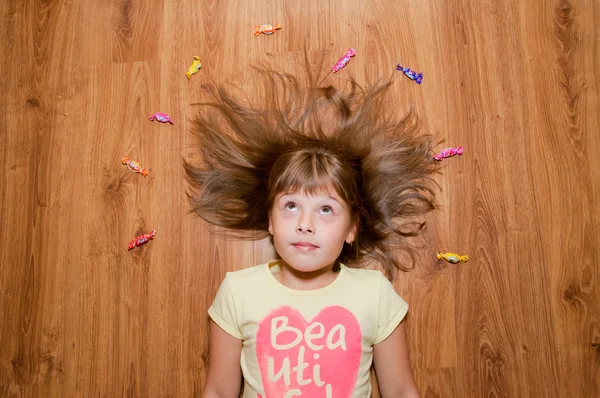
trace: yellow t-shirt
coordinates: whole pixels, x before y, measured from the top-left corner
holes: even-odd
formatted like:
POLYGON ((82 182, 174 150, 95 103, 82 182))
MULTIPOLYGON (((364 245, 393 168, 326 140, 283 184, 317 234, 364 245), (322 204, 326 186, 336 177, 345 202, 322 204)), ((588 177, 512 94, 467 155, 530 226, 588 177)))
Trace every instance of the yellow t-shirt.
POLYGON ((244 379, 244 397, 277 398, 297 397, 328 398, 371 397, 370 371, 374 345, 386 339, 395 329, 407 313, 408 305, 395 291, 391 283, 378 271, 349 268, 343 265, 334 282, 322 288, 313 290, 293 290, 279 283, 273 274, 280 271, 280 262, 275 261, 227 274, 209 311, 210 317, 226 332, 242 341, 241 367, 244 379))

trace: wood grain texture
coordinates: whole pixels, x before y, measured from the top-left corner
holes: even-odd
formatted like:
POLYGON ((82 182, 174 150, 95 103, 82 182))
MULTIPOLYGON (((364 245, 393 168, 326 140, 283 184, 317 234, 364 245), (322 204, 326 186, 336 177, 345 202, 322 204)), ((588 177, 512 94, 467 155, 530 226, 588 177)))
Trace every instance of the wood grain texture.
POLYGON ((107 1, 7 0, 0 10, 0 105, 4 112, 0 124, 0 396, 49 397, 90 396, 199 397, 204 384, 208 341, 206 312, 225 273, 266 261, 274 255, 268 241, 242 243, 213 236, 199 219, 188 212, 182 159, 195 156, 189 124, 205 94, 204 85, 217 81, 235 81, 242 88, 252 87, 253 75, 248 65, 266 60, 280 70, 300 71, 305 47, 313 64, 322 56, 332 64, 351 46, 358 52, 347 68, 328 78, 337 82, 354 75, 360 82, 393 75, 398 61, 425 74, 421 87, 397 74, 389 103, 401 113, 414 106, 428 131, 445 139, 447 146, 464 145, 465 155, 444 162, 438 210, 431 216, 416 268, 398 279, 396 288, 411 305, 407 325, 414 375, 423 397, 594 397, 600 395, 600 156, 600 41, 598 1, 557 0, 538 2, 459 0, 452 2, 409 0, 402 2, 354 1, 115 0, 107 1), (435 253, 441 249, 469 254, 470 262, 459 266, 436 262, 435 253), (125 249, 130 238, 156 228, 156 240, 129 253, 125 249), (151 170, 147 179, 129 172, 119 161, 126 154, 151 170), (253 25, 279 22, 284 26, 272 36, 253 37, 253 25), (195 54, 202 57, 203 69, 188 82, 184 75, 195 54), (175 126, 149 122, 147 117, 160 110, 173 116, 175 126))

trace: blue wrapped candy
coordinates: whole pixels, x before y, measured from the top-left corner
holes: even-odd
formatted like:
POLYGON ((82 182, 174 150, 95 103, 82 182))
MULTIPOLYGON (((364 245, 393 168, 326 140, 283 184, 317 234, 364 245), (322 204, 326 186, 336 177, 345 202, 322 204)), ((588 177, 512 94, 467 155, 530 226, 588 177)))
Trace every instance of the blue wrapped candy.
POLYGON ((396 70, 402 71, 408 78, 414 81, 418 84, 421 84, 422 82, 423 77, 422 73, 417 73, 414 71, 408 68, 403 67, 401 66, 403 65, 399 64, 396 66, 396 70))

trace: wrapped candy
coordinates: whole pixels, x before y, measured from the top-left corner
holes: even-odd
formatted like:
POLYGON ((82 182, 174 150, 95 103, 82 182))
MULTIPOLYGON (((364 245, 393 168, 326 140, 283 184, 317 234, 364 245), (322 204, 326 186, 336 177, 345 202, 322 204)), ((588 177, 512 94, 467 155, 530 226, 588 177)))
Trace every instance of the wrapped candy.
POLYGON ((146 243, 154 237, 156 233, 156 230, 153 230, 149 233, 140 235, 130 242, 127 248, 127 250, 131 250, 135 248, 137 246, 141 246, 146 243))
POLYGON ((403 65, 399 64, 396 66, 396 70, 402 71, 408 78, 414 81, 418 84, 421 84, 422 82, 423 77, 422 73, 417 73, 414 71, 408 68, 403 67, 401 66, 403 65))
POLYGON ((194 60, 192 64, 190 65, 189 69, 186 73, 186 76, 188 80, 190 80, 192 75, 197 73, 200 69, 202 67, 200 57, 198 56, 194 56, 193 58, 194 60))
POLYGON ((355 56, 356 52, 353 48, 350 48, 346 54, 338 60, 338 61, 332 68, 333 72, 335 73, 346 66, 346 65, 350 60, 350 58, 355 56))
POLYGON ((151 121, 157 120, 158 122, 165 123, 169 123, 173 125, 174 124, 169 115, 160 112, 152 115, 149 119, 151 121))
POLYGON ((437 253, 437 259, 440 260, 444 259, 445 260, 451 263, 455 264, 461 262, 467 262, 469 258, 465 255, 461 256, 457 254, 448 252, 449 253, 437 253))
POLYGON ((458 146, 460 147, 452 148, 453 147, 443 149, 440 153, 434 155, 434 159, 438 161, 441 161, 442 159, 450 157, 456 155, 462 155, 464 151, 463 146, 458 146))
POLYGON ((139 173, 143 175, 145 178, 148 174, 148 171, 144 168, 142 168, 140 164, 138 162, 131 160, 129 157, 125 156, 122 159, 122 164, 127 165, 128 168, 133 172, 139 173))
POLYGON ((281 28, 281 24, 277 23, 274 26, 270 24, 265 24, 258 26, 254 26, 254 36, 259 36, 262 32, 262 34, 269 35, 273 34, 275 30, 280 30, 281 28))

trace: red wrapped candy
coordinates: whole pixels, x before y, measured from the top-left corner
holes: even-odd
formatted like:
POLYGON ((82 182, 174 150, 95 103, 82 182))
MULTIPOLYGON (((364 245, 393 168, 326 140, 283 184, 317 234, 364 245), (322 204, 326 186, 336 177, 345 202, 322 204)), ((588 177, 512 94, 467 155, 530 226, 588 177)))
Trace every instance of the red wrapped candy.
POLYGON ((144 234, 137 237, 128 244, 127 250, 131 250, 135 248, 137 246, 141 246, 146 243, 154 237, 156 233, 156 230, 152 230, 150 233, 144 234))

